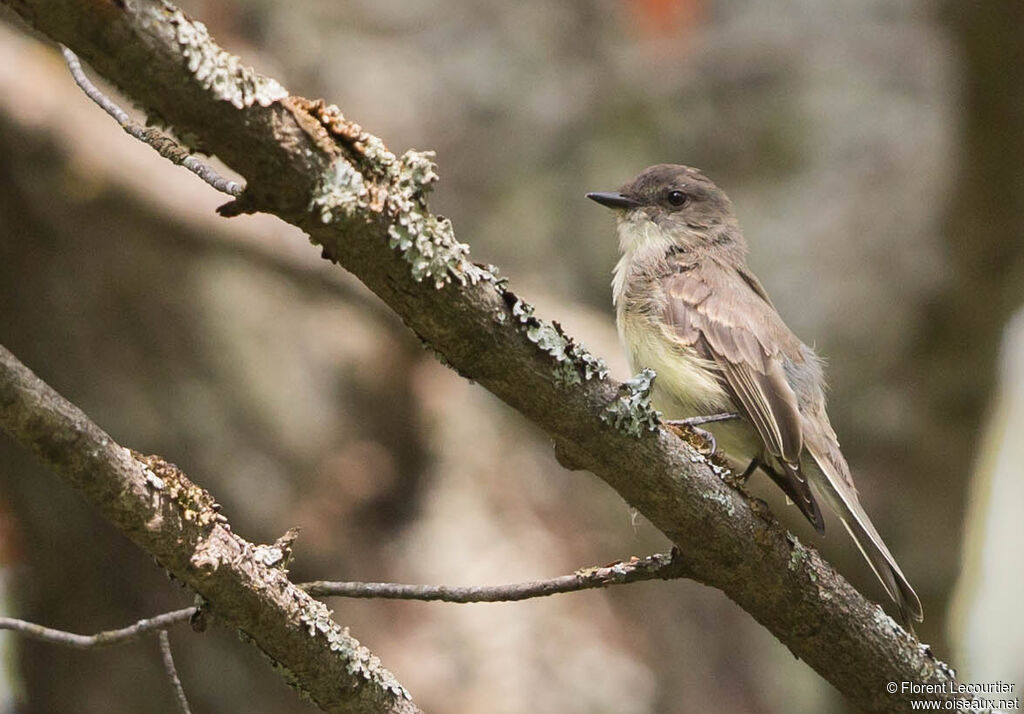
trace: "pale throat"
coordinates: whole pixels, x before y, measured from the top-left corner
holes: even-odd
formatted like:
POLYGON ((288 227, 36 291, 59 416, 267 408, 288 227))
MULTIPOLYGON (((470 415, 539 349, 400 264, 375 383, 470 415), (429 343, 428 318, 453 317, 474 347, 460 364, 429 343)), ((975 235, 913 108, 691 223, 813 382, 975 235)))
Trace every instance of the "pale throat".
POLYGON ((621 256, 614 268, 612 284, 614 305, 621 306, 623 295, 625 291, 628 277, 634 262, 639 259, 645 262, 662 259, 676 243, 669 234, 647 216, 644 210, 635 210, 619 215, 617 226, 621 256))

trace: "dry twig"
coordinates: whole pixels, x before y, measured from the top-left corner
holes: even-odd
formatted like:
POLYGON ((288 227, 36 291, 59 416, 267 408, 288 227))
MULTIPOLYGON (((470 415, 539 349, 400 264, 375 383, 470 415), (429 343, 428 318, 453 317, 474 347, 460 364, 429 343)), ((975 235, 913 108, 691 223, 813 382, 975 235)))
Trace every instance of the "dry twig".
POLYGON ((131 642, 155 631, 162 631, 171 626, 189 620, 197 610, 194 606, 140 620, 132 625, 115 630, 102 631, 93 635, 82 635, 50 628, 16 618, 0 617, 0 630, 8 630, 17 632, 33 639, 78 649, 88 649, 106 647, 131 642))
POLYGON ((86 75, 76 54, 65 46, 61 45, 61 53, 76 84, 82 89, 83 93, 115 119, 125 132, 156 150, 159 154, 173 163, 185 167, 218 191, 234 197, 240 196, 245 186, 233 180, 224 178, 197 158, 188 150, 158 130, 141 126, 133 122, 125 111, 96 87, 86 75))
POLYGON ((174 692, 177 708, 180 714, 191 714, 191 712, 182 684, 178 675, 170 646, 168 632, 162 629, 159 633, 159 642, 164 668, 174 692))
POLYGON ((369 598, 451 602, 455 603, 508 602, 654 579, 664 580, 685 577, 688 573, 674 555, 656 554, 642 559, 635 558, 606 566, 582 569, 572 574, 545 580, 495 586, 472 586, 420 585, 385 583, 317 581, 300 584, 301 588, 317 597, 332 596, 352 598, 369 598))

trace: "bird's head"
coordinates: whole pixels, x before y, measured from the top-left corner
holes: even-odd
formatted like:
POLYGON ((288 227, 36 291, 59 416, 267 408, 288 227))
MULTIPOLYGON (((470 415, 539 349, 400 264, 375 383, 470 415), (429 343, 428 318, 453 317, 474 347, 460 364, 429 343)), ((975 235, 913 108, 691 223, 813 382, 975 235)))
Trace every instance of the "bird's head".
POLYGON ((625 249, 626 237, 624 229, 632 236, 627 242, 634 243, 648 239, 663 241, 667 239, 687 247, 738 235, 738 229, 730 201, 723 191, 697 169, 683 165, 659 164, 646 169, 616 192, 602 192, 588 193, 587 197, 617 212, 625 249), (653 231, 651 224, 661 230, 653 231))

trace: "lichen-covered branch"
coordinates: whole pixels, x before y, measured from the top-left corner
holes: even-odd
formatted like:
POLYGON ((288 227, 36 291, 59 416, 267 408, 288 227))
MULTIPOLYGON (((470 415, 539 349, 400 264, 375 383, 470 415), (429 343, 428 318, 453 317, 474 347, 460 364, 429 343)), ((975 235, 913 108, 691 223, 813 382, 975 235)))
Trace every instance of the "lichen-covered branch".
MULTIPOLYGON (((205 598, 210 615, 235 628, 263 651, 287 681, 326 711, 341 712, 412 714, 420 710, 412 704, 406 691, 367 649, 334 622, 328 608, 291 583, 278 560, 269 555, 275 548, 255 546, 233 533, 211 495, 190 481, 178 468, 156 456, 144 456, 118 445, 74 405, 68 403, 0 345, 0 426, 82 493, 110 521, 177 578, 205 598)), ((130 635, 165 626, 186 612, 165 615, 159 625, 135 625, 130 635)), ((27 634, 44 637, 54 633, 43 628, 14 626, 27 634)), ((93 638, 63 638, 65 644, 84 646, 93 638)))
POLYGON ((298 585, 312 595, 320 597, 331 596, 353 598, 394 599, 449 602, 454 603, 510 602, 571 592, 656 579, 669 580, 688 576, 688 570, 683 562, 675 557, 677 552, 670 555, 658 554, 640 559, 636 558, 606 566, 581 569, 572 574, 544 580, 495 586, 475 586, 417 585, 390 583, 315 581, 298 585))
POLYGON ((191 147, 214 153, 246 179, 246 191, 221 211, 224 216, 257 211, 272 213, 304 229, 326 257, 354 273, 450 366, 484 386, 549 433, 562 461, 588 469, 606 481, 676 544, 692 578, 722 590, 863 710, 910 711, 909 696, 889 695, 884 688, 890 680, 938 684, 951 681, 952 672, 851 586, 817 555, 783 530, 751 500, 722 481, 713 465, 671 432, 657 428, 641 380, 625 390, 607 378, 602 364, 552 322, 543 321, 489 269, 470 262, 467 247, 455 239, 450 222, 430 213, 426 196, 437 175, 427 153, 409 152, 398 158, 377 138, 327 104, 290 95, 276 82, 262 77, 214 44, 205 29, 164 0, 61 0, 0 0, 53 39, 65 43, 191 147))

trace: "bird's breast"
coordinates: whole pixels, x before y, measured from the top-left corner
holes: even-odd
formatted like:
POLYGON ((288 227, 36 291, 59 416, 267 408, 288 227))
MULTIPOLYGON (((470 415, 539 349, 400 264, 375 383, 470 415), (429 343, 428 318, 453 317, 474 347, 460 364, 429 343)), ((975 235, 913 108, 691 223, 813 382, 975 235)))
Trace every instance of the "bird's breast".
POLYGON ((653 405, 669 420, 733 409, 732 403, 719 381, 714 363, 703 358, 691 347, 671 339, 648 316, 631 314, 628 310, 620 310, 617 321, 621 340, 634 373, 646 368, 654 370, 657 375, 652 394, 653 405))
MULTIPOLYGON (((653 369, 657 374, 652 392, 652 403, 665 419, 675 420, 738 410, 718 380, 716 365, 698 355, 695 349, 670 339, 646 316, 631 315, 627 310, 620 310, 618 318, 619 332, 632 368, 636 373, 645 368, 653 369)), ((756 432, 744 418, 702 425, 713 433, 720 448, 735 461, 735 466, 742 469, 748 460, 762 451, 763 446, 756 432)))

